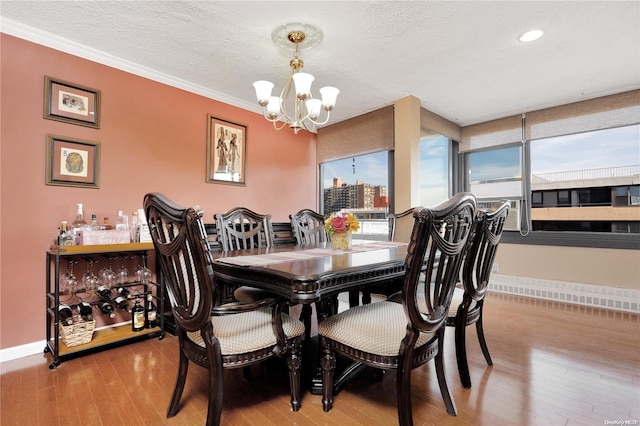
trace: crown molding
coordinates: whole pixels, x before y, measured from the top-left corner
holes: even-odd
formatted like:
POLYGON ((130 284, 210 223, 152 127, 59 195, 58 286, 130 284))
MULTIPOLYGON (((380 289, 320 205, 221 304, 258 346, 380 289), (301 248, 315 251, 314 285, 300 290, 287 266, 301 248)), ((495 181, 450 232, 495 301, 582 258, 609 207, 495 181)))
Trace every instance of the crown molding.
POLYGON ((248 101, 229 96, 211 89, 183 80, 136 63, 107 53, 42 30, 28 26, 10 19, 0 17, 0 32, 13 36, 47 47, 120 70, 161 83, 256 113, 262 114, 261 110, 258 105, 248 101))

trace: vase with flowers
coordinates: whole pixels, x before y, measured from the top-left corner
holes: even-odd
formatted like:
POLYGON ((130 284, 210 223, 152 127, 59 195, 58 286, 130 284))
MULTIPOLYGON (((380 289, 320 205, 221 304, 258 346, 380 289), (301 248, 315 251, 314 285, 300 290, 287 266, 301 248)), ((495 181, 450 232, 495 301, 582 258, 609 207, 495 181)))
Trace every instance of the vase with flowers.
POLYGON ((331 240, 331 245, 334 250, 346 250, 351 248, 352 236, 352 232, 358 231, 360 227, 359 221, 353 213, 342 212, 338 212, 333 214, 325 220, 325 228, 331 240))

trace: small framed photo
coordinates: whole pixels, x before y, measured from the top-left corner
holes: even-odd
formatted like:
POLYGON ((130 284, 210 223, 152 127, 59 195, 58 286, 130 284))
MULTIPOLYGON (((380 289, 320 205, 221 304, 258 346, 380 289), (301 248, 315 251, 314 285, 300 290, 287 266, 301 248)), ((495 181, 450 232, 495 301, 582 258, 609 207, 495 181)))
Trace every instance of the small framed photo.
POLYGON ((207 170, 206 181, 212 183, 217 183, 241 185, 246 185, 246 161, 247 139, 247 126, 208 115, 207 138, 207 170))
POLYGON ((44 106, 44 118, 93 128, 99 128, 100 119, 99 115, 100 105, 100 91, 79 85, 55 79, 45 75, 44 106))
POLYGON ((47 135, 46 164, 46 185, 95 188, 99 188, 100 143, 53 135, 47 135))

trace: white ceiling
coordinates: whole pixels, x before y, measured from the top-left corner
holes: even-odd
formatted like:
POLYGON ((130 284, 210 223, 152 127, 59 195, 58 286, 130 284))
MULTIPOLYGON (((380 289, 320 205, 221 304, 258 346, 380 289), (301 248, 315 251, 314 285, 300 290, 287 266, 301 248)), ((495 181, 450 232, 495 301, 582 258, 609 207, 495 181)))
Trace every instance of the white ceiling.
POLYGON ((286 22, 310 22, 324 30, 324 40, 319 47, 302 53, 306 71, 317 77, 312 90, 316 94, 319 87, 332 84, 341 90, 330 124, 390 105, 409 94, 419 98, 423 107, 463 126, 544 108, 640 88, 640 1, 295 1, 283 2, 261 1, 55 1, 1 1, 2 32, 33 41, 258 112, 252 82, 261 79, 272 80, 279 91, 288 76, 290 53, 277 52, 271 40, 271 30, 286 22), (523 31, 535 28, 544 29, 544 38, 526 45, 516 40, 523 31))

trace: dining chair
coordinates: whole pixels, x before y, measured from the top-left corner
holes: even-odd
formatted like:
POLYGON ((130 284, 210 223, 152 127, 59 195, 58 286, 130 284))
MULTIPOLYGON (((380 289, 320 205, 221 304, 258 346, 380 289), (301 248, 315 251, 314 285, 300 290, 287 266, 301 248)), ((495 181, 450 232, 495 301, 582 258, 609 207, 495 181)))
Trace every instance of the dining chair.
POLYGON ((466 352, 466 327, 475 323, 477 335, 482 352, 488 365, 493 365, 484 334, 482 320, 484 305, 484 301, 496 254, 510 206, 510 201, 502 200, 492 205, 487 211, 479 210, 476 214, 462 269, 462 288, 456 286, 449 311, 446 325, 455 327, 455 337, 456 359, 462 386, 466 388, 471 388, 471 382, 466 352))
MULTIPOLYGON (((327 242, 328 238, 325 227, 324 216, 310 209, 303 209, 289 216, 291 225, 297 244, 302 246, 313 245, 320 243, 327 242)), ((312 324, 311 318, 313 309, 311 304, 303 304, 301 308, 301 313, 300 318, 303 322, 305 326, 305 339, 310 339, 312 324)), ((333 309, 337 310, 337 297, 332 300, 335 306, 333 309)))
POLYGON ((177 326, 180 351, 178 372, 175 386, 167 412, 167 418, 177 415, 190 361, 207 369, 209 385, 207 425, 220 425, 223 399, 223 368, 239 368, 258 363, 276 356, 286 356, 289 375, 292 409, 297 412, 300 407, 300 360, 301 338, 304 332, 304 324, 282 312, 283 304, 280 299, 265 299, 253 304, 232 303, 214 306, 214 298, 220 290, 213 278, 212 258, 202 218, 202 212, 198 207, 184 208, 175 204, 160 193, 147 193, 144 198, 143 204, 156 254, 157 261, 160 266, 177 326))
POLYGON ((336 366, 336 354, 378 369, 396 370, 396 385, 399 425, 412 425, 411 390, 411 371, 433 359, 440 390, 448 413, 456 416, 456 407, 447 385, 443 355, 443 346, 448 308, 451 302, 456 281, 462 265, 462 257, 473 223, 477 199, 470 193, 460 193, 435 208, 416 208, 413 212, 414 223, 407 251, 401 303, 383 301, 355 307, 323 320, 318 327, 322 349, 321 363, 323 378, 322 389, 322 402, 324 411, 329 411, 333 404, 333 377, 336 366), (426 302, 426 307, 418 306, 418 288, 421 272, 425 277, 425 286, 420 294, 426 302))
MULTIPOLYGON (((214 215, 219 236, 223 251, 229 251, 263 247, 272 247, 274 238, 272 223, 270 214, 259 214, 247 208, 241 207, 236 207, 224 213, 219 213, 214 215)), ((254 302, 263 298, 275 297, 274 295, 266 291, 251 287, 245 286, 241 286, 232 289, 235 300, 248 303, 254 302)), ((228 299, 228 295, 225 293, 224 297, 228 299)))
MULTIPOLYGON (((414 220, 412 215, 414 207, 397 214, 393 213, 388 214, 387 217, 389 223, 388 234, 388 241, 399 241, 409 243, 414 220)), ((387 297, 401 290, 401 282, 393 282, 391 283, 385 283, 381 285, 375 285, 362 289, 362 305, 371 303, 371 294, 380 294, 387 297)), ((350 307, 358 306, 358 294, 354 296, 350 294, 350 307)))

